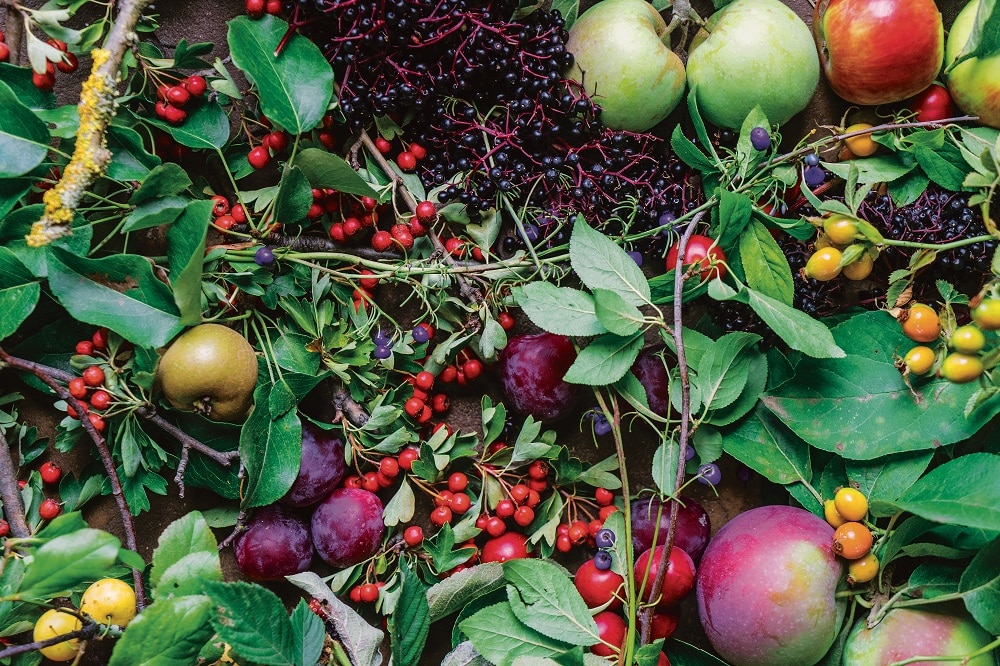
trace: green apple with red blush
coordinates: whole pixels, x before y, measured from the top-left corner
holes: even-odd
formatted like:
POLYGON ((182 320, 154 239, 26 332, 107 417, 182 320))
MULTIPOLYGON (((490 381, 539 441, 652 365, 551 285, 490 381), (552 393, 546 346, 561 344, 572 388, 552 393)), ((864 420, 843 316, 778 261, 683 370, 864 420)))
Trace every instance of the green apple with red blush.
MULTIPOLYGON (((983 0, 971 0, 959 13, 949 31, 945 55, 945 74, 949 91, 956 105, 967 114, 978 116, 983 124, 1000 128, 1000 50, 987 54, 981 54, 954 64, 964 53, 973 51, 977 44, 970 43, 979 13, 986 11, 987 5, 983 0)), ((994 6, 992 11, 1000 16, 1000 7, 994 6)))
MULTIPOLYGON (((881 666, 885 664, 898 663, 920 656, 964 657, 991 643, 992 637, 970 618, 957 615, 912 608, 899 608, 889 611, 881 621, 872 628, 867 628, 865 619, 861 619, 851 632, 844 647, 843 663, 853 666, 881 666)), ((992 653, 985 653, 962 663, 971 666, 996 666, 996 659, 992 653)), ((951 660, 932 663, 960 663, 951 660)), ((920 661, 925 664, 933 662, 920 661)))

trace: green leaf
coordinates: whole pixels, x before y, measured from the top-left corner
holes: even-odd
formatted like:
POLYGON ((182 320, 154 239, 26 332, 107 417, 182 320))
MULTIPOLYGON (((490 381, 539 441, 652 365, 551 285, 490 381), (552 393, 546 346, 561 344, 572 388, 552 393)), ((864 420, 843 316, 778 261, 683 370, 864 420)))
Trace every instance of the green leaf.
POLYGON ((314 188, 326 188, 349 194, 378 198, 378 194, 342 157, 317 148, 306 148, 299 153, 295 160, 295 166, 299 167, 314 188))
POLYGON ((0 312, 3 312, 3 316, 0 320, 0 341, 12 335, 18 328, 33 312, 41 294, 40 283, 32 282, 22 285, 0 289, 0 312))
POLYGON ((230 21, 227 39, 234 63, 243 70, 258 89, 263 113, 273 122, 294 135, 310 131, 320 123, 332 98, 334 77, 331 66, 319 48, 308 39, 294 31, 289 32, 288 24, 274 16, 266 15, 257 21, 243 15, 230 21), (278 45, 288 35, 279 55, 275 55, 278 45))
POLYGON ((87 259, 75 256, 68 251, 53 247, 49 251, 48 261, 49 285, 58 300, 75 319, 97 326, 105 326, 138 346, 161 347, 183 329, 170 289, 155 277, 148 259, 134 255, 115 255, 100 259, 87 259), (91 276, 100 278, 100 282, 93 280, 91 276))
POLYGON ((594 298, 585 292, 567 287, 558 287, 545 281, 532 281, 515 290, 513 295, 517 304, 535 325, 551 333, 574 336, 587 336, 605 333, 606 329, 597 318, 594 298))
POLYGON ((205 252, 205 242, 208 228, 212 215, 213 202, 209 200, 192 201, 167 230, 169 273, 175 303, 180 313, 180 322, 187 327, 201 323, 201 283, 205 252))
POLYGON ((953 384, 944 380, 931 380, 909 387, 894 365, 894 355, 912 346, 913 342, 904 336, 897 322, 887 312, 866 312, 852 317, 834 328, 832 333, 839 346, 852 352, 844 359, 802 359, 791 379, 762 396, 763 403, 799 436, 811 445, 849 459, 868 460, 895 453, 933 449, 968 438, 1000 410, 1000 399, 991 399, 966 418, 962 409, 975 390, 974 386, 953 384))
POLYGON ((750 362, 750 357, 746 350, 760 340, 759 335, 742 332, 734 332, 723 336, 700 358, 697 367, 697 377, 696 382, 702 403, 712 409, 721 409, 730 405, 739 398, 747 382, 750 362))
POLYGON ((431 623, 429 608, 425 588, 417 576, 404 561, 401 561, 399 570, 402 580, 400 595, 391 618, 391 639, 393 662, 399 666, 419 666, 431 623))
POLYGON ((584 284, 592 290, 605 289, 618 293, 624 300, 639 307, 650 302, 650 285, 633 259, 620 247, 600 232, 590 227, 580 216, 574 224, 570 240, 570 258, 572 267, 584 284))
POLYGON ((564 28, 568 31, 579 16, 580 0, 553 0, 551 9, 560 11, 563 17, 565 23, 564 28))
POLYGON ((383 512, 383 521, 386 526, 391 527, 401 523, 407 523, 412 519, 415 508, 415 497, 413 491, 408 482, 404 479, 400 484, 400 487, 390 500, 386 503, 383 512))
POLYGON ((256 406, 243 426, 240 437, 240 455, 246 469, 246 478, 241 505, 244 509, 268 505, 280 499, 289 489, 296 478, 301 460, 301 424, 295 409, 290 409, 279 415, 272 417, 267 408, 270 399, 274 399, 276 394, 294 402, 294 398, 283 383, 272 385, 262 381, 256 388, 254 398, 256 406))
POLYGON ((150 575, 153 597, 158 600, 172 596, 176 597, 204 593, 203 583, 207 581, 222 581, 222 575, 217 542, 208 524, 200 512, 194 511, 172 522, 160 536, 157 547, 153 553, 152 569, 150 575))
POLYGON ((184 169, 175 163, 167 162, 151 170, 139 188, 132 195, 129 200, 130 204, 136 206, 149 201, 177 195, 183 192, 192 185, 192 181, 184 169))
POLYGON ((959 64, 971 58, 979 58, 984 59, 992 57, 1000 52, 1000 12, 992 2, 980 2, 978 6, 971 31, 957 58, 949 64, 944 72, 949 73, 959 64))
POLYGON ((898 508, 935 522, 962 525, 990 530, 1000 530, 1000 484, 996 483, 1000 475, 1000 455, 985 453, 970 453, 950 461, 934 469, 911 486, 895 503, 898 508))
POLYGON ((621 336, 629 336, 635 334, 643 327, 643 316, 639 309, 626 301, 616 292, 600 289, 595 289, 594 294, 595 312, 601 324, 611 333, 621 336))
POLYGON ((643 343, 643 336, 641 332, 628 337, 619 336, 608 333, 597 338, 579 353, 576 359, 564 376, 565 381, 570 383, 602 386, 616 382, 627 372, 637 357, 643 343))
POLYGON ((917 481, 926 469, 933 456, 933 451, 926 451, 893 455, 869 461, 844 460, 849 480, 857 484, 860 491, 868 498, 873 514, 884 515, 877 508, 879 502, 894 502, 910 487, 917 481))
POLYGON ((599 640, 598 628, 579 592, 566 574, 565 569, 547 560, 528 558, 507 561, 504 565, 505 576, 512 587, 508 586, 508 599, 515 614, 524 624, 551 638, 576 645, 591 646, 599 640))
POLYGON ((672 439, 661 442, 654 453, 652 461, 651 476, 654 483, 662 494, 667 495, 673 494, 675 487, 676 475, 679 462, 679 444, 672 439))
POLYGON ((876 183, 893 181, 906 175, 914 169, 914 164, 912 160, 904 163, 896 153, 861 158, 857 158, 844 162, 822 162, 823 167, 846 181, 852 168, 857 171, 857 182, 859 186, 876 184, 876 183))
POLYGON ((924 562, 915 568, 907 584, 909 595, 929 600, 941 595, 957 593, 959 589, 959 581, 962 574, 962 568, 954 565, 935 562, 924 562))
POLYGON ((147 152, 144 146, 142 137, 134 129, 112 125, 108 129, 107 135, 108 147, 112 152, 113 158, 106 173, 107 177, 118 181, 141 180, 147 177, 151 170, 161 164, 160 158, 147 152))
POLYGON ((723 431, 723 449, 736 459, 771 481, 782 485, 798 482, 809 483, 812 479, 812 472, 809 446, 782 424, 780 420, 759 403, 747 418, 741 421, 732 429, 723 431))
POLYGON ((223 148, 229 140, 230 126, 228 117, 218 102, 210 100, 203 102, 187 117, 182 125, 173 125, 154 117, 143 118, 143 120, 167 132, 179 144, 194 149, 214 150, 223 148))
POLYGON ((726 251, 735 246, 737 241, 742 238, 749 223, 754 209, 753 203, 747 195, 730 192, 723 188, 716 188, 715 195, 719 200, 719 204, 712 212, 713 223, 712 228, 713 237, 717 239, 719 245, 726 251))
POLYGON ((670 142, 671 148, 678 158, 686 164, 694 169, 703 173, 717 171, 715 162, 707 156, 689 139, 684 134, 681 125, 677 124, 674 128, 670 138, 670 142))
POLYGON ((35 116, 31 109, 24 105, 8 85, 0 81, 0 108, 4 109, 0 116, 0 178, 10 178, 24 175, 29 173, 42 163, 48 153, 50 136, 46 124, 35 116))
POLYGON ((726 666, 726 663, 712 655, 694 646, 679 640, 674 639, 666 642, 664 650, 670 661, 671 666, 726 666))
POLYGON ((56 107, 56 95, 51 91, 42 91, 33 84, 33 71, 27 67, 20 67, 7 63, 0 63, 0 81, 7 85, 11 89, 18 100, 32 110, 51 109, 56 107))
POLYGON ((165 196, 139 204, 125 219, 122 231, 129 232, 166 224, 173 223, 191 201, 187 197, 171 196, 165 196))
POLYGON ((188 666, 195 662, 200 651, 214 633, 208 619, 212 609, 212 601, 206 596, 186 596, 155 601, 131 622, 115 645, 108 666, 188 666))
POLYGON ((768 359, 763 353, 750 351, 749 356, 749 361, 746 384, 736 400, 724 408, 720 409, 712 409, 706 418, 706 422, 719 427, 730 425, 745 416, 757 403, 761 394, 765 390, 768 378, 768 359))
POLYGON ((312 197, 310 184, 300 168, 294 166, 283 169, 278 191, 275 200, 275 218, 287 222, 296 222, 305 218, 312 204, 312 197))
POLYGON ((460 631, 470 639, 479 654, 495 664, 510 664, 518 656, 540 657, 553 657, 561 655, 573 647, 567 643, 550 638, 523 624, 516 616, 509 603, 499 603, 483 609, 458 623, 460 631))
POLYGON ((65 594, 82 583, 99 579, 107 575, 117 559, 121 543, 117 537, 100 530, 88 528, 54 538, 33 551, 34 560, 25 575, 18 592, 19 597, 26 599, 47 599, 65 594))
POLYGON ((322 653, 325 641, 326 633, 322 620, 310 610, 308 603, 301 598, 290 616, 294 642, 294 660, 297 666, 312 666, 317 663, 322 653))
POLYGON ((459 610, 472 600, 502 587, 504 582, 504 571, 502 565, 494 561, 470 567, 444 579, 427 589, 426 593, 431 622, 435 622, 446 616, 459 610))
POLYGON ((958 191, 962 189, 966 171, 964 159, 956 146, 946 143, 939 148, 933 148, 926 146, 917 146, 913 148, 912 153, 930 180, 950 191, 958 191))
POLYGON ((977 553, 960 579, 959 590, 963 595, 963 600, 970 613, 990 634, 1000 634, 1000 539, 995 539, 991 544, 977 553))
POLYGON ((295 640, 292 634, 292 627, 280 598, 275 593, 261 586, 241 581, 231 583, 207 582, 205 587, 215 609, 209 621, 221 639, 233 647, 234 651, 246 658, 258 663, 273 666, 295 666, 295 640))
POLYGON ((788 306, 792 305, 794 291, 791 270, 785 255, 767 228, 755 220, 751 220, 749 226, 739 237, 739 255, 746 277, 748 287, 788 306))

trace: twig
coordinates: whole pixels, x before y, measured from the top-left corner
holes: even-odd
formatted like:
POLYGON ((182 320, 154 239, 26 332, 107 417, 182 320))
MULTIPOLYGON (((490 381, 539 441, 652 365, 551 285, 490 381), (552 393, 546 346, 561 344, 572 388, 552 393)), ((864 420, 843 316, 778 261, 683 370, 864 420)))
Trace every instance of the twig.
MULTIPOLYGON (((127 548, 138 553, 137 539, 132 515, 124 496, 119 476, 107 444, 102 436, 86 416, 87 408, 83 403, 73 396, 48 373, 41 369, 40 365, 11 355, 0 348, 0 363, 15 369, 29 371, 49 387, 62 399, 69 403, 80 417, 81 424, 94 444, 110 481, 112 492, 122 520, 127 548)), ((142 571, 138 569, 132 569, 138 609, 142 610, 146 603, 142 571)))
MULTIPOLYGON (((678 462, 672 495, 676 496, 684 481, 686 461, 686 454, 690 436, 690 382, 685 350, 682 337, 683 325, 683 309, 682 304, 683 284, 685 277, 683 262, 688 242, 704 214, 702 211, 691 219, 679 241, 677 262, 675 266, 673 316, 673 328, 672 333, 676 349, 677 363, 681 385, 681 418, 680 425, 678 462)), ((666 574, 675 537, 680 504, 675 496, 671 504, 669 526, 661 557, 651 589, 655 591, 661 590, 666 574)), ((641 620, 641 644, 648 644, 652 625, 653 606, 643 608, 643 616, 641 620)), ((654 554, 656 546, 654 542, 654 554)))
POLYGON ((364 408, 354 400, 344 386, 336 384, 333 389, 333 396, 332 400, 334 408, 338 414, 343 414, 351 424, 357 427, 362 427, 366 424, 370 417, 364 408))
POLYGON ((78 106, 80 121, 73 155, 59 182, 44 194, 45 209, 42 218, 33 224, 27 239, 29 246, 43 246, 70 232, 75 212, 92 184, 105 172, 112 159, 112 154, 106 146, 106 131, 116 112, 116 99, 121 63, 130 45, 137 37, 134 29, 150 0, 121 0, 118 4, 119 12, 106 39, 103 47, 92 52, 93 66, 90 75, 83 85, 78 106))
POLYGON ((24 18, 23 14, 17 6, 11 2, 3 2, 6 9, 6 16, 5 14, 6 26, 5 39, 10 51, 10 64, 17 66, 21 65, 21 53, 23 45, 23 24, 24 18))
POLYGON ((29 538, 31 533, 26 521, 24 508, 20 491, 18 487, 14 464, 10 452, 8 442, 0 429, 0 499, 3 503, 4 513, 9 525, 11 534, 16 538, 29 538))
POLYGON ((139 408, 136 412, 139 417, 157 426, 162 430, 177 439, 182 445, 180 459, 174 481, 179 486, 179 496, 183 498, 185 493, 184 476, 189 459, 189 454, 192 449, 205 456, 222 466, 226 467, 239 457, 239 451, 219 451, 208 446, 188 434, 158 414, 154 406, 149 405, 139 408))
POLYGON ((257 238, 271 246, 286 247, 297 252, 325 252, 348 253, 353 254, 361 258, 378 261, 390 261, 402 259, 402 255, 395 252, 379 252, 369 247, 357 246, 344 246, 330 239, 316 236, 293 236, 276 233, 263 234, 257 233, 247 224, 237 224, 232 227, 233 232, 248 233, 253 237, 257 238))
POLYGON ((0 659, 8 658, 24 653, 38 650, 67 641, 80 638, 88 640, 97 636, 99 628, 98 624, 89 621, 80 629, 39 641, 23 644, 10 646, 0 650, 0 659))

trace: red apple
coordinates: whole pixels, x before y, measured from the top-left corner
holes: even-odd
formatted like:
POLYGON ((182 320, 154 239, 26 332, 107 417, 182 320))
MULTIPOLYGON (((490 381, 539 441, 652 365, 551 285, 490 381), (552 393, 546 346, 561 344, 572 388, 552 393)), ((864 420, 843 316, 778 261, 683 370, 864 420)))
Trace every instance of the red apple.
POLYGON ((949 90, 955 103, 966 113, 979 116, 982 123, 994 127, 1000 128, 1000 53, 968 59, 952 67, 951 64, 965 51, 975 24, 977 12, 982 4, 982 0, 971 0, 957 16, 949 32, 946 54, 945 69, 949 90))
POLYGON ((823 69, 833 89, 839 96, 852 103, 870 105, 898 102, 919 93, 934 81, 941 67, 944 55, 943 22, 934 0, 824 0, 816 3, 813 30, 823 69))

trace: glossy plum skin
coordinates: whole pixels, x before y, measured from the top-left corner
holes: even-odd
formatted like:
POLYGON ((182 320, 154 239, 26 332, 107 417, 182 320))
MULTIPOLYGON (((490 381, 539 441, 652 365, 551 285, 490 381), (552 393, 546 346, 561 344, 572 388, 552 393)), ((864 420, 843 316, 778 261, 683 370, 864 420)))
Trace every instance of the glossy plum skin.
POLYGON ((355 488, 338 488, 316 507, 312 517, 312 540, 317 551, 326 562, 335 567, 343 568, 362 562, 378 552, 385 529, 383 521, 383 505, 378 496, 367 490, 355 488))
MULTIPOLYGON (((697 565, 710 541, 711 525, 708 514, 701 505, 689 497, 681 496, 682 505, 679 510, 674 545, 684 550, 697 565)), ((631 521, 633 533, 633 543, 635 552, 640 553, 651 548, 656 527, 656 519, 661 503, 658 497, 653 496, 634 500, 631 504, 631 521)), ((663 508, 660 518, 660 525, 657 534, 657 545, 665 544, 669 525, 670 505, 668 502, 663 508)))
POLYGON ((311 506, 328 496, 340 483, 346 471, 345 455, 343 441, 308 421, 302 420, 302 447, 301 462, 297 478, 281 501, 287 505, 295 507, 311 506))
MULTIPOLYGON (((925 655, 958 656, 969 654, 988 644, 992 638, 971 619, 923 610, 900 608, 889 612, 880 623, 868 630, 864 619, 857 623, 845 644, 844 663, 854 666, 879 666, 906 660, 912 657, 925 655)), ((996 666, 995 656, 991 653, 978 656, 968 662, 969 666, 996 666)))
POLYGON ((834 599, 838 584, 843 578, 843 565, 832 552, 833 528, 822 519, 805 510, 788 506, 762 506, 740 514, 722 527, 709 544, 699 565, 696 593, 702 627, 716 651, 733 666, 812 666, 821 660, 834 640, 846 607, 843 600, 834 599))
POLYGON ((670 410, 668 367, 672 367, 676 364, 672 356, 659 354, 664 348, 660 346, 647 348, 641 352, 633 364, 631 371, 639 380, 645 389, 650 410, 659 415, 666 417, 670 410))
POLYGON ((519 335, 510 340, 499 358, 498 367, 506 404, 522 414, 529 415, 545 423, 554 423, 568 416, 575 406, 581 387, 563 381, 563 377, 576 358, 576 351, 568 337, 549 333, 519 335))
POLYGON ((303 572, 309 568, 314 553, 308 526, 305 520, 291 514, 280 505, 275 504, 255 510, 244 532, 234 541, 234 551, 237 564, 242 573, 253 580, 272 580, 303 572))

